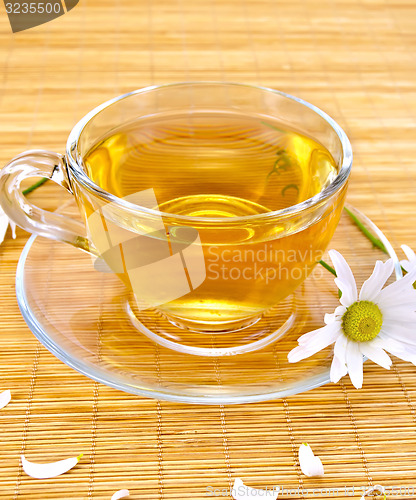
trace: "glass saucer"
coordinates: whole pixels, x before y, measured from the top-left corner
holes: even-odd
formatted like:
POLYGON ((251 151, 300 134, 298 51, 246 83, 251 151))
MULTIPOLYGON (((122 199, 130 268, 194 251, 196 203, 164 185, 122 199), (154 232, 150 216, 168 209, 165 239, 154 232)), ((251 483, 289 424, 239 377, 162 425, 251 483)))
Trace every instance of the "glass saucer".
MULTIPOLYGON (((74 369, 91 378, 115 388, 143 396, 188 403, 221 404, 254 402, 284 397, 311 389, 328 383, 332 352, 330 347, 299 363, 291 364, 287 362, 287 353, 297 345, 297 338, 304 333, 323 326, 324 313, 333 311, 339 302, 333 275, 318 264, 303 285, 282 305, 268 311, 262 321, 274 321, 284 307, 284 314, 293 318, 291 324, 273 341, 252 351, 228 356, 194 355, 169 348, 169 344, 161 345, 139 331, 131 319, 127 305, 129 301, 128 291, 115 275, 96 271, 89 255, 71 246, 39 237, 32 236, 26 245, 19 260, 16 279, 17 298, 23 317, 38 340, 58 358, 74 369)), ((370 274, 377 259, 386 260, 386 256, 367 239, 344 211, 329 248, 338 249, 351 265, 359 286, 370 274)), ((396 279, 401 276, 400 265, 393 249, 383 234, 366 216, 350 206, 348 207, 367 229, 381 240, 395 263, 396 279)), ((74 207, 67 207, 65 212, 72 214, 74 207)), ((212 335, 212 345, 214 349, 217 336, 212 335)), ((331 262, 326 254, 325 261, 331 262)))

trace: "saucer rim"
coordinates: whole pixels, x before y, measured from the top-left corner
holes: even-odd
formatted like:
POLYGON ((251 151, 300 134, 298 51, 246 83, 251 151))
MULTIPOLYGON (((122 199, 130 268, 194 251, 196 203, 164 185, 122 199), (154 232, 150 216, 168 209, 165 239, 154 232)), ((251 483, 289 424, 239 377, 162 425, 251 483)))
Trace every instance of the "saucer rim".
MULTIPOLYGON (((238 396, 229 395, 223 396, 204 395, 194 396, 182 395, 172 391, 168 392, 143 388, 116 381, 116 374, 98 368, 69 355, 59 345, 55 343, 43 329, 41 324, 32 312, 27 302, 24 279, 25 264, 30 251, 37 238, 43 237, 32 235, 25 245, 18 261, 15 284, 16 288, 16 295, 19 308, 24 320, 35 337, 45 347, 58 359, 74 370, 91 379, 113 388, 139 396, 160 400, 180 403, 214 405, 255 403, 279 399, 305 392, 323 386, 330 382, 330 367, 323 373, 306 380, 303 385, 296 381, 296 385, 282 390, 249 394, 238 396)), ((371 227, 384 244, 395 264, 396 280, 402 277, 400 265, 397 255, 384 233, 366 216, 350 204, 345 204, 346 207, 371 227)), ((63 244, 57 240, 52 243, 63 244)))

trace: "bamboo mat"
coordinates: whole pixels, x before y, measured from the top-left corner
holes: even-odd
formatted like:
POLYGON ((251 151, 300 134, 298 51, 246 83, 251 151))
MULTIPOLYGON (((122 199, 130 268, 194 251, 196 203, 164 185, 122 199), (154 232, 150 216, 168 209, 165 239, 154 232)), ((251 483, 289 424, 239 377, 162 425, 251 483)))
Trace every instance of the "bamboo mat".
MULTIPOLYGON (((71 12, 44 25, 13 35, 3 8, 0 14, 0 164, 29 147, 62 151, 70 128, 91 108, 123 92, 151 84, 188 80, 224 80, 266 85, 300 96, 327 111, 344 127, 354 145, 355 163, 347 200, 372 218, 391 240, 397 250, 403 242, 416 248, 416 87, 416 4, 411 0, 255 0, 148 0, 82 0, 71 12)), ((8 238, 0 248, 0 331, 0 390, 11 389, 14 400, 0 413, 0 499, 109 499, 114 491, 128 487, 132 498, 155 499, 206 499, 207 487, 227 489, 238 476, 250 486, 263 488, 278 485, 293 490, 282 498, 308 498, 295 492, 296 487, 316 489, 312 498, 327 499, 332 488, 339 488, 338 498, 349 498, 343 487, 377 484, 416 487, 416 368, 397 359, 389 372, 367 362, 364 388, 357 392, 347 380, 283 400, 238 406, 197 406, 154 401, 122 393, 89 380, 61 363, 36 341, 20 315, 14 293, 14 279, 17 261, 28 235, 19 229, 16 241, 8 238), (37 480, 27 477, 18 464, 21 452, 34 461, 52 461, 83 453, 84 457, 76 468, 57 479, 37 480), (325 463, 326 477, 310 480, 300 473, 296 450, 306 440, 325 463)), ((49 185, 30 196, 45 207, 56 208, 60 198, 49 185)), ((403 492, 394 498, 416 498, 403 492)))

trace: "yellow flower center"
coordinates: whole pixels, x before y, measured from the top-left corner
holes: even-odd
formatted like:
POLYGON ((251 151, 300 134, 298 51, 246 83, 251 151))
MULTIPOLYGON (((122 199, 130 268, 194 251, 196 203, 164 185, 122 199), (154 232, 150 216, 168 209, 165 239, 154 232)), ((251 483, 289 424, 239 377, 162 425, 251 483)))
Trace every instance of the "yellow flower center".
POLYGON ((348 307, 342 318, 342 328, 345 334, 348 338, 357 342, 365 342, 374 339, 380 332, 383 321, 383 316, 378 306, 372 302, 368 301, 356 301, 349 307, 348 307))

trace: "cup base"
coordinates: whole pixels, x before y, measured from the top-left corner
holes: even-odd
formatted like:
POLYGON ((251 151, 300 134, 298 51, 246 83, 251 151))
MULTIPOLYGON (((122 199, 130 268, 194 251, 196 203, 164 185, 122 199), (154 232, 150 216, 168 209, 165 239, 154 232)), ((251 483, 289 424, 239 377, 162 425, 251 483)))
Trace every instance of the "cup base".
POLYGON ((166 319, 175 327, 191 331, 196 333, 210 335, 222 335, 236 332, 247 328, 257 323, 262 318, 262 314, 242 320, 223 322, 218 322, 214 323, 210 322, 201 322, 191 321, 169 315, 165 315, 166 319))
POLYGON ((187 325, 168 318, 155 309, 143 311, 138 310, 133 294, 125 303, 125 308, 131 323, 136 330, 161 346, 181 353, 207 357, 230 356, 248 353, 262 349, 282 337, 294 326, 295 322, 299 325, 299 320, 296 309, 295 295, 290 296, 276 306, 261 315, 239 323, 225 324, 222 329, 209 330, 199 323, 187 325))

